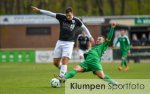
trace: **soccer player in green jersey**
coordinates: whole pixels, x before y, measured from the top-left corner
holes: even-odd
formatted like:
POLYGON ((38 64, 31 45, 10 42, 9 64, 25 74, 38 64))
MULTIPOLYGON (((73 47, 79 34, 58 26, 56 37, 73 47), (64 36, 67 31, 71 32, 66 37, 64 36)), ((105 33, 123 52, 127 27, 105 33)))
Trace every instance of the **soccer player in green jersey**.
POLYGON ((57 78, 63 80, 74 77, 77 73, 78 72, 86 72, 91 71, 95 74, 100 78, 112 84, 117 84, 116 82, 111 79, 108 75, 104 74, 103 69, 101 63, 101 58, 104 53, 108 47, 114 32, 114 29, 116 25, 116 23, 112 23, 110 31, 106 39, 103 37, 102 36, 98 37, 96 43, 98 44, 94 47, 90 49, 92 50, 90 50, 86 53, 84 54, 85 60, 78 65, 71 71, 67 73, 66 74, 64 77, 65 78, 57 78))
POLYGON ((127 36, 126 35, 126 31, 125 30, 121 30, 121 36, 120 36, 115 44, 115 47, 119 42, 120 44, 120 51, 122 60, 120 66, 119 65, 118 70, 122 70, 122 67, 125 66, 125 68, 126 72, 129 68, 127 62, 127 57, 129 53, 130 55, 130 42, 127 36))

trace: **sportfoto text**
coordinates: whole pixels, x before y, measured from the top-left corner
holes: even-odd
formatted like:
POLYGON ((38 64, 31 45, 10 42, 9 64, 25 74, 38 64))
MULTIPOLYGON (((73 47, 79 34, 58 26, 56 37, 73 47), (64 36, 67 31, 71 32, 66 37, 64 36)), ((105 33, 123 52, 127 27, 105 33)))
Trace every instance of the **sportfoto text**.
POLYGON ((135 83, 137 84, 133 83, 129 82, 131 83, 120 84, 116 85, 108 84, 87 84, 83 83, 85 84, 79 83, 81 84, 77 83, 70 83, 70 89, 73 90, 91 90, 89 91, 95 90, 99 90, 97 89, 103 90, 107 90, 105 89, 110 90, 133 90, 138 89, 136 90, 141 89, 145 89, 145 85, 143 84, 135 83))
POLYGON ((108 89, 113 90, 134 90, 145 89, 145 85, 143 84, 138 83, 134 83, 128 82, 130 83, 120 84, 115 85, 109 84, 108 85, 108 89))

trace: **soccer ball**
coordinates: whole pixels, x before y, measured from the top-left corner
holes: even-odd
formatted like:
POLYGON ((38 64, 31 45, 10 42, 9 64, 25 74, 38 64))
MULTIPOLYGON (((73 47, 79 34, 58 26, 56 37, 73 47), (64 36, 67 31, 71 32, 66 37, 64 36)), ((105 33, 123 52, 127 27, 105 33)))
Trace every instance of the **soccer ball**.
POLYGON ((61 85, 60 81, 58 79, 54 78, 50 80, 50 83, 51 87, 56 88, 60 87, 61 85))

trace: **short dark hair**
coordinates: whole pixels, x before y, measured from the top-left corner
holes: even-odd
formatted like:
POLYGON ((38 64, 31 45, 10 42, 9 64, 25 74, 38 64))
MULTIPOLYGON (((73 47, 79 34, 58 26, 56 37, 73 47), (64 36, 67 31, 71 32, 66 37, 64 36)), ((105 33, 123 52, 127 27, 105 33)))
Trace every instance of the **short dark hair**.
POLYGON ((66 7, 66 14, 70 12, 73 13, 72 7, 68 7, 67 9, 66 7))
POLYGON ((126 33, 126 29, 122 29, 119 31, 125 31, 126 33))

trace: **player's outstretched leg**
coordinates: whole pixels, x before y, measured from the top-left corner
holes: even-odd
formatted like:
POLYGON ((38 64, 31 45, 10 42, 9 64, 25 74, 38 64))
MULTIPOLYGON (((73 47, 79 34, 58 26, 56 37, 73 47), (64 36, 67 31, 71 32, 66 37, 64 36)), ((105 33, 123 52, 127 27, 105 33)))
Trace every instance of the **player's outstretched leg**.
POLYGON ((65 74, 64 77, 60 77, 58 74, 57 78, 60 80, 62 81, 60 82, 64 82, 68 79, 74 77, 77 73, 78 72, 83 72, 84 71, 84 67, 83 69, 82 67, 77 65, 73 70, 65 74))
POLYGON ((73 70, 65 74, 65 79, 68 79, 74 77, 77 73, 78 72, 83 72, 84 70, 85 69, 80 66, 78 64, 73 70))
POLYGON ((97 76, 107 82, 114 85, 117 85, 118 83, 110 78, 107 74, 106 76, 102 70, 98 70, 100 71, 96 71, 97 76))
POLYGON ((64 78, 67 79, 74 77, 77 73, 77 72, 74 68, 73 70, 65 74, 64 78))
POLYGON ((67 73, 66 73, 64 77, 62 77, 58 75, 57 78, 61 81, 59 82, 64 82, 68 79, 73 77, 77 74, 77 70, 73 69, 73 70, 67 73))
POLYGON ((77 72, 74 68, 73 70, 65 74, 65 76, 62 76, 64 77, 57 75, 53 75, 58 79, 59 79, 61 83, 64 83, 66 80, 67 79, 71 78, 75 76, 77 72))

